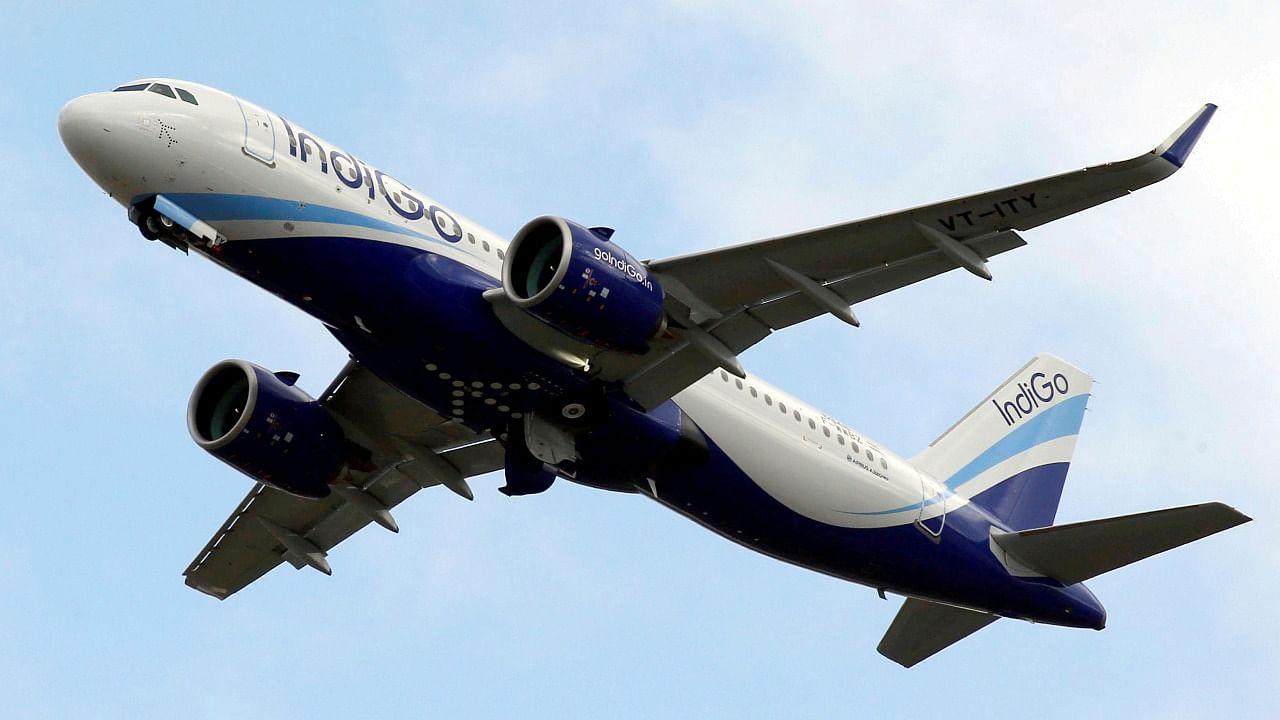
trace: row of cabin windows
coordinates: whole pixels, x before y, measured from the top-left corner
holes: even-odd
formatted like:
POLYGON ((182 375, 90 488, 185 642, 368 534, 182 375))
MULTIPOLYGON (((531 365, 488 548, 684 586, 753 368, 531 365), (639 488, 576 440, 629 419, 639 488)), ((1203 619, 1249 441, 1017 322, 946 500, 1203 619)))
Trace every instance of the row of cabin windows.
POLYGON ((168 85, 160 83, 140 83, 138 84, 126 85, 115 88, 112 92, 120 92, 148 90, 174 99, 179 99, 190 104, 195 105, 199 104, 193 94, 182 88, 172 88, 168 85))
MULTIPOLYGON (((480 244, 485 252, 493 252, 494 250, 488 241, 484 241, 482 240, 480 244)), ((471 233, 467 233, 467 238, 470 244, 476 245, 477 243, 475 236, 471 233)), ((502 249, 496 249, 496 255, 500 261, 504 260, 505 254, 502 249)))
MULTIPOLYGON (((734 379, 734 384, 738 390, 748 390, 752 398, 758 398, 759 394, 755 386, 744 386, 742 379, 734 379)), ((861 449, 857 443, 851 439, 848 442, 854 454, 861 454, 861 449)), ((803 422, 804 418, 798 409, 793 409, 792 414, 796 422, 803 422)), ((842 433, 836 433, 837 443, 842 446, 846 444, 846 436, 842 433)), ((875 462, 875 457, 872 450, 868 448, 864 454, 869 462, 875 462)), ((766 405, 772 407, 774 403, 770 395, 766 393, 763 398, 766 405)), ((785 415, 788 411, 784 402, 778 401, 778 407, 781 413, 785 415)), ((829 427, 824 424, 822 431, 825 437, 831 437, 832 433, 829 427)), ((724 382, 729 382, 729 374, 721 369, 719 373, 724 382)), ((807 421, 810 429, 817 430, 815 419, 810 418, 807 421)), ((880 457, 879 462, 882 468, 887 470, 887 462, 884 457, 880 457)), ((847 456, 851 462, 853 456, 847 456)))

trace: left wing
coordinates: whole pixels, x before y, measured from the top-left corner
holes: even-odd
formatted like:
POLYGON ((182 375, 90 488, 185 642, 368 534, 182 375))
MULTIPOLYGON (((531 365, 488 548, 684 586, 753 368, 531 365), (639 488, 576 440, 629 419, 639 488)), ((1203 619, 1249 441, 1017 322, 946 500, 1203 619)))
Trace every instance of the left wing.
POLYGON ((1168 177, 1182 166, 1217 107, 1208 103, 1154 150, 1131 159, 1097 166, 899 212, 780 237, 648 263, 648 269, 666 291, 665 310, 673 321, 666 335, 650 343, 650 352, 639 356, 598 350, 560 334, 512 306, 498 290, 485 294, 506 326, 532 345, 553 356, 585 358, 596 377, 621 384, 631 398, 652 409, 718 366, 742 376, 736 356, 775 331, 828 312, 851 324, 859 324, 849 306, 960 267, 989 280, 986 259, 1026 244, 1018 233, 1117 198, 1168 177))
POLYGON ((287 560, 296 568, 310 566, 327 574, 332 572, 325 554, 332 548, 371 522, 395 532, 399 530, 389 511, 422 488, 441 484, 469 500, 473 496, 465 478, 502 468, 505 453, 497 441, 444 418, 390 386, 352 360, 321 398, 350 438, 373 453, 368 469, 351 472, 351 483, 335 486, 336 491, 322 501, 300 498, 261 484, 255 485, 184 572, 186 585, 223 600, 287 560))

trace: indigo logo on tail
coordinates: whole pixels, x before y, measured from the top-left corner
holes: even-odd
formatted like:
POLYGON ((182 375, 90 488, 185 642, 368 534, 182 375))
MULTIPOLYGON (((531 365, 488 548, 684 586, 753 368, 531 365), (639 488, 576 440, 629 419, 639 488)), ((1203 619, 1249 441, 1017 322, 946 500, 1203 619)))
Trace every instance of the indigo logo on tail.
POLYGON ((1038 372, 1031 375, 1028 382, 1018 382, 1016 386, 1018 390, 1012 398, 1002 401, 998 397, 991 400, 1008 427, 1013 425, 1043 405, 1051 403, 1056 397, 1065 396, 1069 389, 1069 384, 1065 375, 1059 373, 1050 378, 1044 373, 1038 372))

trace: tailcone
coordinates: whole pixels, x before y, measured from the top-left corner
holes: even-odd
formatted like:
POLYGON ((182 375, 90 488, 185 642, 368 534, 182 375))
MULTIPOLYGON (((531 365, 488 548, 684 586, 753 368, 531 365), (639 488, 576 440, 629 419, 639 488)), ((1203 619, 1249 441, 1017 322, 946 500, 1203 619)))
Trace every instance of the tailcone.
POLYGON ((1064 616, 1067 622, 1060 623, 1069 626, 1098 630, 1105 629, 1107 618, 1107 613, 1104 607, 1094 594, 1082 583, 1063 588, 1063 594, 1068 603, 1064 611, 1064 616))

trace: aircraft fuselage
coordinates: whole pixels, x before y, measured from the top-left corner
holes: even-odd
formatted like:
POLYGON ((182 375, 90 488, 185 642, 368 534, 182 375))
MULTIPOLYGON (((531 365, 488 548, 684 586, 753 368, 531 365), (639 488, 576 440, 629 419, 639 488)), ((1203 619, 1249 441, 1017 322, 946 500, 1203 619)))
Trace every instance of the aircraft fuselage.
POLYGON ((1101 629, 1106 613, 1085 586, 1011 575, 990 549, 991 529, 1008 529, 982 507, 954 492, 947 478, 935 478, 831 417, 749 374, 744 380, 717 370, 651 413, 639 411, 620 395, 593 389, 590 373, 532 349, 503 326, 482 294, 500 286, 507 240, 290 120, 210 87, 178 81, 154 80, 190 95, 198 104, 147 89, 87 95, 68 104, 59 119, 64 142, 85 171, 122 207, 145 210, 161 194, 216 230, 219 241, 190 244, 189 249, 276 295, 323 322, 354 357, 386 381, 452 421, 511 443, 506 428, 529 412, 588 396, 630 424, 593 430, 583 459, 560 476, 586 485, 644 495, 737 543, 778 559, 872 587, 1038 622, 1101 629), (706 457, 697 463, 654 463, 648 455, 674 412, 688 416, 707 438, 706 457))

